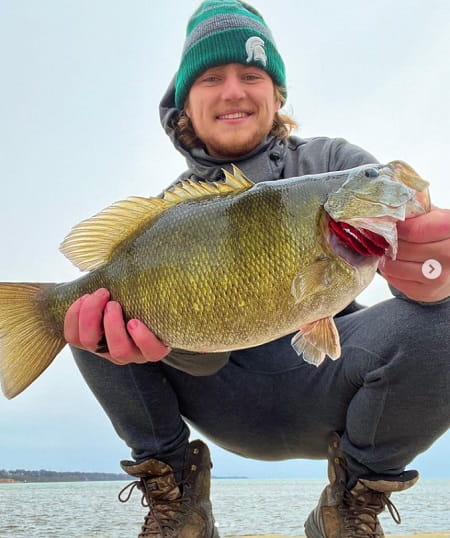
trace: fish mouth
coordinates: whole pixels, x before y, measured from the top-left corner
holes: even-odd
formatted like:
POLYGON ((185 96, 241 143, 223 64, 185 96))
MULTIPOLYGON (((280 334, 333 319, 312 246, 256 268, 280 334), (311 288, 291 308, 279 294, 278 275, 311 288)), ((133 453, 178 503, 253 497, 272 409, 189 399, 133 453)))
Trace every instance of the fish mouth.
POLYGON ((342 228, 338 237, 345 238, 344 233, 347 233, 347 244, 360 254, 367 256, 376 256, 380 257, 386 255, 395 260, 398 248, 397 222, 420 215, 430 211, 431 204, 428 186, 428 182, 424 180, 406 163, 402 161, 392 161, 386 165, 379 168, 378 175, 388 177, 391 181, 403 185, 410 194, 409 199, 399 205, 391 199, 390 204, 386 199, 385 206, 390 209, 381 216, 375 216, 363 218, 351 218, 345 221, 336 222, 335 228, 342 228))
POLYGON ((397 222, 423 214, 430 210, 430 200, 427 182, 420 177, 410 166, 401 161, 393 161, 385 165, 365 165, 351 170, 348 177, 339 189, 328 196, 324 208, 330 218, 328 226, 330 233, 336 237, 336 244, 340 243, 361 256, 378 258, 385 255, 395 259, 398 247, 397 222))
POLYGON ((407 205, 406 212, 406 218, 410 218, 430 211, 431 207, 431 202, 428 182, 420 177, 415 170, 403 161, 396 160, 389 163, 382 170, 394 181, 401 183, 414 191, 414 196, 407 205))

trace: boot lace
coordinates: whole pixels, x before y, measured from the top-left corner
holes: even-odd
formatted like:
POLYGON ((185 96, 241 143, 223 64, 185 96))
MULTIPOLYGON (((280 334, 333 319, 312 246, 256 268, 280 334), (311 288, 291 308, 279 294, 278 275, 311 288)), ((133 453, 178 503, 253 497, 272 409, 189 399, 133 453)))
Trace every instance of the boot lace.
POLYGON ((343 502, 339 509, 347 531, 349 531, 349 538, 357 537, 376 538, 382 537, 378 516, 386 506, 394 522, 400 525, 401 521, 399 512, 387 494, 372 490, 364 486, 364 490, 359 492, 344 490, 343 502))
POLYGON ((126 503, 130 499, 135 489, 141 491, 141 505, 149 510, 148 514, 146 515, 138 538, 143 538, 153 536, 166 536, 176 531, 177 527, 180 523, 181 519, 189 510, 189 505, 191 501, 189 497, 181 495, 171 500, 170 495, 178 487, 182 492, 182 488, 191 488, 188 477, 178 482, 170 489, 159 492, 152 489, 151 484, 153 479, 175 474, 178 471, 171 471, 157 476, 147 476, 138 480, 130 482, 119 492, 118 496, 119 502, 126 503))

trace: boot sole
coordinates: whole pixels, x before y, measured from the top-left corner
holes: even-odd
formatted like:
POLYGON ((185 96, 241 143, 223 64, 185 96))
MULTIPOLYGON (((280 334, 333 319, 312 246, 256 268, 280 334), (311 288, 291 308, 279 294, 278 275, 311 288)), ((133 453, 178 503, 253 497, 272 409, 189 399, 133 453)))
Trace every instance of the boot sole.
POLYGON ((313 512, 309 515, 309 516, 305 523, 304 528, 305 526, 305 533, 307 538, 326 538, 322 533, 318 527, 316 525, 314 521, 313 512))

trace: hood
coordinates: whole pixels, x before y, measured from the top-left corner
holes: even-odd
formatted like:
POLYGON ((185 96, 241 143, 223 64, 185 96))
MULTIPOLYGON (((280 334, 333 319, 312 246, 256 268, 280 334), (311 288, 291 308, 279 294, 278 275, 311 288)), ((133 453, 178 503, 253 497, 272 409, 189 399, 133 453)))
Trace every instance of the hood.
MULTIPOLYGON (((185 157, 188 169, 178 179, 195 176, 196 179, 215 181, 223 177, 222 167, 231 170, 231 162, 226 159, 213 158, 202 148, 188 149, 182 146, 176 135, 174 126, 178 118, 179 112, 175 105, 175 89, 174 84, 175 78, 174 76, 168 88, 161 101, 159 110, 161 124, 177 150, 185 157)), ((233 160, 233 164, 237 165, 248 177, 257 178, 257 182, 279 179, 282 175, 287 149, 287 144, 272 137, 268 137, 251 152, 233 160)))

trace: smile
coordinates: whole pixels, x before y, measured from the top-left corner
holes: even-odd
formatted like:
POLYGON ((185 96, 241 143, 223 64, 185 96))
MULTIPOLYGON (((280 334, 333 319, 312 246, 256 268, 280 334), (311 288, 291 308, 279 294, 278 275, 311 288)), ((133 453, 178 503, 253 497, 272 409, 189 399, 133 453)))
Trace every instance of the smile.
POLYGON ((233 113, 229 113, 217 116, 217 119, 222 120, 229 120, 240 119, 245 118, 250 116, 251 114, 247 112, 231 112, 233 113))

